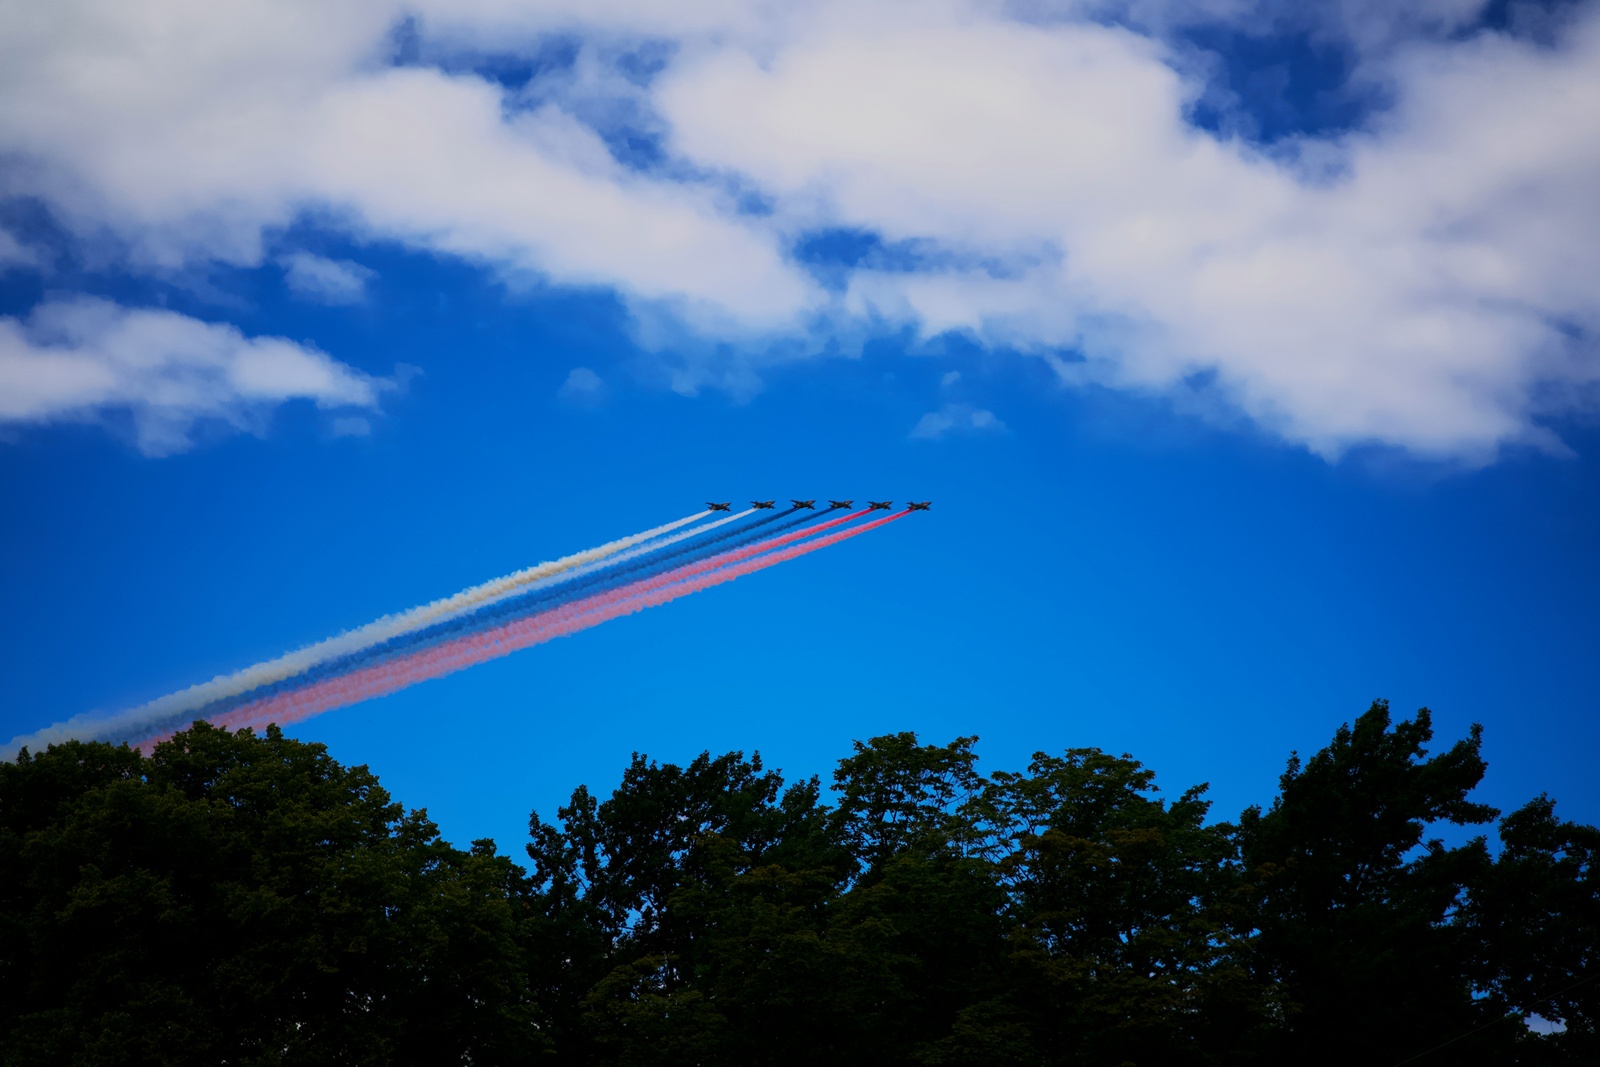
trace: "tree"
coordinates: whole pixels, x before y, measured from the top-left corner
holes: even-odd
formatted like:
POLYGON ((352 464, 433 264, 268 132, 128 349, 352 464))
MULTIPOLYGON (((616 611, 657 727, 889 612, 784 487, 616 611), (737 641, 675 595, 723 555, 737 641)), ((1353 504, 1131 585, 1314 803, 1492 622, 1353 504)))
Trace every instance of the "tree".
POLYGON ((1087 747, 1034 756, 1025 771, 979 774, 973 736, 927 745, 910 732, 869 738, 838 764, 830 809, 816 777, 788 785, 757 756, 702 754, 682 767, 636 755, 608 798, 577 787, 552 824, 530 815, 530 877, 482 840, 463 852, 444 843, 424 813, 395 804, 365 767, 340 767, 320 746, 197 725, 144 757, 123 746, 70 743, 0 766, 0 1064, 153 1064, 207 1062, 248 1065, 434 1063, 795 1067, 817 1063, 911 1067, 1227 1067, 1271 1063, 1479 1063, 1563 1067, 1600 1059, 1600 830, 1561 821, 1543 796, 1501 820, 1498 858, 1480 836, 1449 847, 1428 835, 1438 826, 1476 827, 1496 814, 1468 797, 1484 773, 1479 730, 1434 755, 1429 712, 1395 724, 1380 701, 1306 762, 1292 756, 1270 809, 1249 808, 1236 826, 1211 822, 1203 785, 1166 797, 1138 761, 1087 747), (1522 1024, 1533 1013, 1565 1024, 1565 1032, 1540 1037, 1522 1024))
POLYGON ((71 742, 0 766, 0 1048, 6 1064, 132 1064, 194 1062, 257 1064, 523 1061, 543 1045, 520 965, 521 875, 482 841, 467 853, 448 847, 422 811, 407 813, 389 798, 365 767, 341 768, 320 746, 295 742, 270 726, 264 737, 197 724, 144 756, 125 747, 71 742))
POLYGON ((1600 1061, 1600 830, 1557 819, 1554 802, 1543 794, 1503 819, 1498 832, 1503 847, 1491 870, 1473 884, 1460 918, 1480 953, 1471 972, 1490 1009, 1508 1017, 1504 1029, 1518 1038, 1515 1062, 1534 1064, 1591 1064, 1600 1061), (1564 1030, 1541 1038, 1527 1034, 1525 1023, 1530 1014, 1563 1024, 1564 1030))
POLYGON ((1132 759, 1085 747, 1056 757, 1036 752, 1026 774, 997 772, 982 798, 994 828, 996 861, 1016 926, 1011 935, 1018 971, 1016 1000, 1029 1005, 1040 1045, 1055 1062, 1181 1064, 1207 1061, 1206 1050, 1260 1026, 1264 991, 1237 963, 1240 941, 1230 933, 1228 919, 1240 875, 1229 825, 1206 825, 1205 785, 1188 789, 1169 804, 1156 797, 1155 775, 1132 759))
POLYGON ((684 768, 635 756, 613 796, 599 803, 581 786, 558 812, 559 828, 532 816, 530 849, 539 907, 562 929, 585 962, 555 996, 558 1028, 572 1061, 658 1062, 668 1049, 683 1062, 712 1062, 728 1048, 791 1048, 804 1039, 805 1010, 784 1011, 781 1006, 820 1003, 804 994, 826 990, 829 973, 817 956, 819 911, 846 874, 849 865, 820 804, 816 779, 785 786, 780 774, 764 770, 759 756, 702 754, 684 768), (807 972, 819 979, 814 988, 803 985, 807 972), (796 1041, 773 1040, 791 1030, 796 1041))
POLYGON ((915 733, 903 732, 854 742, 854 754, 841 760, 834 776, 834 790, 841 795, 834 817, 843 838, 863 871, 870 876, 895 855, 914 849, 942 850, 952 847, 963 852, 976 845, 981 834, 971 805, 986 783, 976 770, 975 736, 959 737, 946 746, 919 744, 915 733))
POLYGON ((839 761, 833 787, 840 797, 832 818, 853 859, 855 879, 829 911, 829 937, 836 945, 850 946, 855 975, 862 978, 854 1010, 860 1017, 862 1062, 965 1063, 975 1056, 1027 1056, 1025 1030, 1015 1025, 1003 1003, 1006 957, 1002 893, 993 866, 983 853, 987 832, 978 802, 987 781, 976 771, 975 736, 958 737, 946 745, 922 744, 913 732, 901 732, 854 743, 854 754, 839 761))
MULTIPOLYGON (((1431 758, 1424 747, 1432 738, 1431 714, 1422 708, 1413 719, 1392 723, 1387 703, 1378 701, 1352 725, 1340 726, 1331 744, 1304 763, 1292 757, 1270 810, 1247 809, 1238 828, 1243 859, 1258 894, 1252 920, 1257 933, 1249 957, 1259 979, 1277 988, 1285 1012, 1270 1048, 1273 1057, 1315 1064, 1396 1062, 1484 1023, 1486 1010, 1474 1000, 1467 967, 1474 951, 1464 927, 1450 921, 1492 862, 1482 836, 1454 848, 1424 836, 1438 822, 1467 827, 1488 822, 1497 812, 1466 797, 1484 776, 1480 728, 1431 758)), ((1466 1052, 1492 1063, 1505 1051, 1479 1043, 1453 1057, 1458 1064, 1466 1052)))

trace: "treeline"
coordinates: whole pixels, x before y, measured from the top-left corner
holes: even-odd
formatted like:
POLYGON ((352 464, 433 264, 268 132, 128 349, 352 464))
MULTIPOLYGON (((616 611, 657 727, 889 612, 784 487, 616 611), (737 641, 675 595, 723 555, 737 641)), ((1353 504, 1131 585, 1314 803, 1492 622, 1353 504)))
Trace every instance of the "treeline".
POLYGON ((1271 808, 1211 823, 1203 786, 1166 798, 1139 762, 1090 748, 1036 756, 1025 771, 980 774, 971 737, 936 746, 905 732, 860 742, 834 773, 830 801, 818 779, 790 783, 739 752, 676 766, 636 757, 609 799, 579 788, 551 822, 532 816, 526 872, 481 840, 464 852, 445 844, 423 812, 405 812, 364 767, 344 768, 317 745, 196 725, 145 757, 124 747, 71 742, 0 766, 0 1061, 6 1064, 423 1064, 814 1065, 1599 1064, 1600 1058, 1600 830, 1562 821, 1543 796, 1499 820, 1497 849, 1480 836, 1452 847, 1429 838, 1430 827, 1490 825, 1500 814, 1468 798, 1485 772, 1478 731, 1431 755, 1429 713, 1395 723, 1379 702, 1308 761, 1290 760, 1271 808), (1566 1029, 1542 1035, 1526 1025, 1535 1015, 1566 1029))

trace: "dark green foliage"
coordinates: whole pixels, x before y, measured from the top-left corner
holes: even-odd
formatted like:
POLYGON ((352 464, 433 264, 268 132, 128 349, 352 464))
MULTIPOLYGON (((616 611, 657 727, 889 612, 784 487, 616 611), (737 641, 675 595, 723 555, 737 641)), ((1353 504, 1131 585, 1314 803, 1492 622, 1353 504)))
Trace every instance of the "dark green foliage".
POLYGON ((293 742, 271 728, 263 739, 198 725, 144 757, 126 748, 72 742, 0 767, 0 1047, 6 1064, 232 1063, 247 1064, 461 1062, 524 1059, 542 1044, 520 966, 518 873, 485 842, 464 854, 445 845, 422 813, 404 814, 364 768, 342 768, 318 746, 293 742))
MULTIPOLYGON (((1272 1036, 1273 1055, 1311 1063, 1375 1062, 1412 1055, 1485 1022, 1485 1006, 1474 1002, 1467 964, 1473 949, 1460 924, 1449 922, 1469 887, 1492 867, 1483 838, 1453 849, 1425 836, 1429 824, 1477 825, 1493 819, 1496 811, 1465 799, 1483 776, 1479 731, 1429 759, 1424 746, 1432 737, 1430 714, 1423 708, 1413 720, 1392 725, 1387 705, 1380 701, 1305 764, 1294 758, 1280 781, 1280 795, 1266 814, 1251 808, 1240 820, 1242 856, 1258 892, 1251 959, 1260 977, 1276 986, 1284 1002, 1284 1024, 1272 1036)), ((1486 1049, 1480 1040, 1485 1062, 1504 1062, 1505 1048, 1486 1049)))
POLYGON ((1019 991, 1041 1023, 1037 1038, 1053 1063, 1207 1063, 1210 1048, 1239 1046, 1241 1037, 1259 1025, 1270 1001, 1269 990, 1252 981, 1239 962, 1245 943, 1229 926, 1240 876, 1229 825, 1205 826, 1204 786, 1190 789, 1168 805, 1155 797, 1154 774, 1130 758, 1081 748, 1059 758, 1036 754, 1027 774, 998 773, 985 792, 986 815, 1001 837, 996 865, 1008 888, 1016 957, 1026 970, 1019 991))
POLYGON ((911 853, 929 855, 952 849, 960 852, 971 848, 980 832, 969 807, 985 783, 976 770, 975 737, 960 737, 947 746, 919 745, 914 733, 905 732, 854 743, 855 754, 842 760, 833 778, 841 800, 833 816, 843 842, 848 846, 856 862, 870 874, 879 871, 895 857, 911 853))
POLYGON ((1501 820, 1498 858, 1480 836, 1448 848, 1435 827, 1481 825, 1497 815, 1468 797, 1484 773, 1477 731, 1433 756, 1428 711, 1397 724, 1379 702, 1308 761, 1291 760, 1276 801, 1233 824, 1211 822, 1203 785, 1166 798, 1138 761, 1089 748, 1035 756, 1025 772, 980 775, 971 736, 938 746, 903 732, 859 742, 835 773, 830 807, 816 778, 788 785, 756 756, 704 754, 682 768, 636 756, 606 800, 580 786, 550 824, 532 815, 526 874, 481 841, 464 853, 445 845, 425 817, 394 805, 365 768, 340 768, 318 746, 197 726, 144 758, 125 748, 71 743, 0 768, 0 1050, 7 1064, 64 1063, 755 1065, 991 1065, 1100 1067, 1274 1064, 1593 1064, 1600 1054, 1600 830, 1560 821, 1544 797, 1501 820), (1529 1014, 1565 1021, 1566 1032, 1540 1037, 1524 1025, 1529 1014))
POLYGON ((1488 1001, 1494 1012, 1565 1020, 1568 1030, 1545 1039, 1536 1050, 1522 1040, 1521 1059, 1529 1063, 1600 1063, 1600 829, 1557 820, 1550 798, 1542 796, 1509 815, 1499 825, 1503 851, 1491 870, 1472 885, 1461 921, 1477 952, 1476 984, 1490 994, 1488 1001))

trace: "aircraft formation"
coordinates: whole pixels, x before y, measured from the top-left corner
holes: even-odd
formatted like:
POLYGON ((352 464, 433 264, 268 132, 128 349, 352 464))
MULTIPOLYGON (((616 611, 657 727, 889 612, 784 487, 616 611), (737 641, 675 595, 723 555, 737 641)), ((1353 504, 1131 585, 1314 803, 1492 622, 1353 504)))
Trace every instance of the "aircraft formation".
MULTIPOLYGON (((815 510, 816 501, 791 499, 791 510, 815 510)), ((848 510, 854 506, 853 500, 829 500, 827 510, 848 510)), ((707 509, 712 512, 731 512, 732 501, 719 503, 707 501, 707 509)), ((868 501, 867 510, 891 510, 894 501, 868 501)), ((931 500, 922 502, 907 502, 907 511, 928 511, 931 507, 931 500)), ((774 509, 776 500, 750 501, 752 509, 759 510, 774 509)))

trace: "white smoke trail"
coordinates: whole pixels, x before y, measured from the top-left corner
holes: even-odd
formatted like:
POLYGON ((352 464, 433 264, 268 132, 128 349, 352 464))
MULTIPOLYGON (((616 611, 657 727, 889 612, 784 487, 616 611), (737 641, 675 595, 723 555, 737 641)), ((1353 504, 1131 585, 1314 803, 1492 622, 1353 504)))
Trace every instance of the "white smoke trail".
POLYGON ((689 538, 699 536, 716 528, 752 515, 756 509, 747 509, 742 511, 630 550, 617 555, 577 567, 570 572, 528 583, 527 586, 509 590, 450 613, 450 617, 458 617, 481 609, 501 600, 528 592, 542 584, 566 583, 592 573, 613 568, 627 561, 656 551, 689 538))
MULTIPOLYGON (((709 514, 703 511, 657 527, 555 560, 530 567, 467 589, 446 598, 380 618, 368 624, 278 657, 208 681, 110 716, 87 712, 30 734, 14 737, 0 754, 0 759, 12 760, 23 745, 38 750, 49 744, 125 732, 147 722, 160 720, 294 676, 322 662, 355 652, 452 615, 458 614, 522 590, 532 584, 599 561, 705 518, 709 514)), ((751 513, 747 511, 668 539, 668 544, 751 513)))

